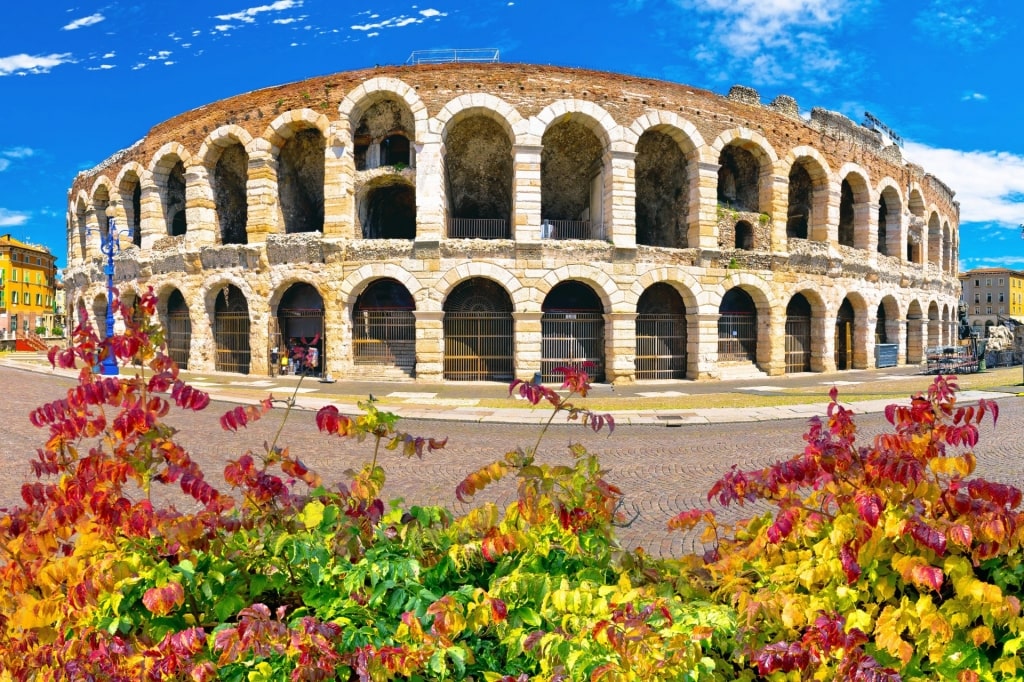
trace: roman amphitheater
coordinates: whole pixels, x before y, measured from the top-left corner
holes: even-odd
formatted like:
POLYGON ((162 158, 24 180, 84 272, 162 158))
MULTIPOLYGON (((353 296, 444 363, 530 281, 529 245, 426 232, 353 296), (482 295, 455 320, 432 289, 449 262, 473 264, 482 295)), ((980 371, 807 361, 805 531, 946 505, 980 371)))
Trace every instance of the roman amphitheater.
POLYGON ((797 102, 784 94, 764 103, 756 90, 735 85, 726 96, 684 85, 618 74, 536 65, 452 63, 378 68, 334 74, 235 96, 179 115, 152 128, 145 138, 75 178, 68 197, 68 299, 102 321, 107 293, 101 239, 113 218, 121 250, 114 258, 114 282, 126 302, 152 286, 167 330, 169 351, 186 369, 264 375, 286 370, 279 357, 294 345, 316 348, 316 372, 333 378, 392 378, 425 382, 560 378, 553 368, 589 361, 597 381, 703 380, 923 363, 928 348, 955 343, 959 206, 950 187, 907 160, 888 135, 821 108, 802 116, 797 102))

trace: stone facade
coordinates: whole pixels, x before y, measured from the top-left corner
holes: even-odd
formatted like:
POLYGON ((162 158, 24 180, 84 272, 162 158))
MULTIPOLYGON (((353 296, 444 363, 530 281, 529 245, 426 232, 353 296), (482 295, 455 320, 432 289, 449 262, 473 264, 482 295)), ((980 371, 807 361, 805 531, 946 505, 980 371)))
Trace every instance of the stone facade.
POLYGON ((557 377, 555 365, 589 360, 604 381, 726 378, 738 367, 772 374, 874 367, 876 344, 896 345, 898 364, 924 362, 925 348, 955 341, 959 207, 948 186, 902 159, 899 148, 837 113, 816 109, 804 120, 793 98, 783 95, 766 105, 751 88, 737 87, 724 97, 694 87, 609 73, 516 64, 442 64, 340 73, 240 95, 180 115, 154 127, 145 138, 73 180, 68 204, 68 301, 95 314, 104 307, 105 290, 98 234, 109 218, 131 231, 115 261, 115 282, 125 298, 152 287, 158 296, 173 353, 191 369, 266 374, 280 368, 276 357, 293 338, 317 349, 317 371, 336 377, 386 376, 424 381, 557 377))

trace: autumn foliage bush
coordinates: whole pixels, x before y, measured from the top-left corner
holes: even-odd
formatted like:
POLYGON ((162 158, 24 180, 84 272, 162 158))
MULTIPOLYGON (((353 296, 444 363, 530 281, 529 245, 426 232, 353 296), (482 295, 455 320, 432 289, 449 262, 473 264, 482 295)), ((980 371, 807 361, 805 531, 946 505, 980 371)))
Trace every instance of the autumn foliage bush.
MULTIPOLYGON (((0 513, 0 680, 473 680, 491 682, 546 680, 994 680, 1020 678, 1021 494, 1016 488, 972 478, 979 423, 997 406, 956 407, 954 380, 940 376, 927 394, 886 412, 894 431, 859 446, 852 415, 833 398, 825 419, 812 421, 803 454, 759 471, 732 470, 710 490, 708 510, 690 510, 668 521, 672 529, 701 529, 705 555, 661 560, 620 547, 616 528, 628 522, 624 497, 592 453, 572 445, 570 464, 548 464, 538 456, 546 425, 536 441, 467 476, 452 494, 464 501, 504 477, 516 480, 516 497, 505 509, 482 503, 458 517, 442 506, 421 507, 385 500, 380 456, 424 457, 446 442, 401 432, 395 417, 368 400, 354 416, 327 406, 315 416, 327 449, 335 436, 368 442, 368 462, 330 485, 277 441, 227 460, 221 480, 210 481, 163 420, 171 410, 198 411, 209 407, 209 396, 184 382, 166 353, 152 294, 140 297, 140 318, 124 309, 125 331, 102 342, 83 319, 67 349, 50 351, 55 366, 80 369, 77 386, 29 416, 48 436, 31 463, 35 479, 22 487, 23 506, 0 513), (93 368, 111 352, 125 370, 118 378, 97 375, 93 368), (734 523, 720 521, 722 506, 752 504, 753 513, 734 523), (186 504, 157 504, 155 488, 177 486, 186 504)), ((563 368, 562 392, 531 382, 514 381, 511 391, 595 430, 613 429, 613 420, 571 403, 590 389, 584 369, 563 368)), ((219 421, 229 432, 290 409, 294 399, 269 398, 256 405, 231 408, 219 421)))

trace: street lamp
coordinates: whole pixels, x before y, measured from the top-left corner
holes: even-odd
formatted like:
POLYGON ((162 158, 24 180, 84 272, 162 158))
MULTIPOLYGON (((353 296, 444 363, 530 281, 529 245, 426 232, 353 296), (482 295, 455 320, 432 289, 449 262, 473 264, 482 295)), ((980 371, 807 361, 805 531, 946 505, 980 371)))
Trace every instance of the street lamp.
MULTIPOLYGON (((114 271, 113 256, 120 251, 118 232, 132 239, 132 229, 119 230, 116 225, 114 216, 107 219, 107 229, 105 233, 101 229, 91 228, 99 232, 100 240, 100 250, 106 257, 106 263, 103 268, 107 279, 107 291, 105 317, 105 338, 110 339, 113 335, 114 322, 112 302, 114 287, 113 281, 114 271)), ((113 349, 108 347, 107 351, 100 365, 102 375, 118 375, 119 371, 113 349)))

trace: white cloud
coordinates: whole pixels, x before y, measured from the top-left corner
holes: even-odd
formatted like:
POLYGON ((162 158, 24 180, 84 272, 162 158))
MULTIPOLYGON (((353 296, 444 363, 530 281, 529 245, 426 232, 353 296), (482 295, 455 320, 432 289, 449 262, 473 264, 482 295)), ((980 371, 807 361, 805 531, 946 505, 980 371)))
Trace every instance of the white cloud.
POLYGON ((28 214, 11 211, 0 207, 0 227, 9 227, 22 225, 27 222, 29 216, 28 214))
POLYGON ((10 161, 7 159, 0 158, 0 172, 2 172, 6 170, 10 165, 10 161))
POLYGON ((229 31, 235 28, 232 24, 222 24, 220 25, 214 25, 214 31, 225 32, 229 31))
POLYGON ((1024 220, 1024 156, 998 151, 965 151, 929 147, 921 144, 907 141, 904 150, 907 158, 922 166, 953 190, 961 206, 960 223, 998 223, 1015 226, 1024 220))
POLYGON ((0 155, 10 158, 26 158, 34 155, 34 150, 27 147, 16 147, 0 152, 0 155))
POLYGON ((90 71, 109 70, 115 68, 115 65, 109 64, 102 64, 95 67, 89 67, 86 69, 90 71))
MULTIPOLYGON (((350 28, 357 31, 375 31, 386 28, 398 28, 414 24, 420 24, 424 22, 426 18, 439 17, 447 16, 447 14, 433 9, 427 9, 419 12, 424 18, 418 18, 414 16, 401 15, 385 19, 381 22, 351 25, 350 28)), ((375 19, 379 18, 379 14, 374 14, 369 17, 375 19)), ((369 37, 375 34, 368 34, 369 37)))
POLYGON ((302 0, 279 0, 269 5, 264 5, 250 8, 233 13, 228 14, 216 15, 215 18, 225 21, 240 21, 246 23, 255 23, 255 18, 258 14, 270 11, 282 11, 295 8, 302 6, 302 0))
POLYGON ((115 52, 111 51, 103 55, 102 59, 110 59, 115 57, 116 56, 115 52))
POLYGON ((961 101, 983 101, 987 100, 987 96, 981 93, 975 92, 968 92, 970 93, 965 93, 961 99, 961 101))
POLYGON ((48 73, 53 68, 65 63, 73 62, 70 53, 56 54, 41 56, 28 55, 24 53, 0 58, 0 76, 15 74, 19 75, 48 73))
POLYGON ((300 17, 292 17, 277 19, 273 19, 272 23, 280 25, 285 25, 298 22, 303 20, 307 18, 305 15, 300 17))
POLYGON ((435 9, 429 8, 419 12, 423 17, 429 18, 437 16, 447 16, 447 13, 443 13, 435 9))
POLYGON ((381 34, 377 31, 374 31, 367 34, 367 37, 375 37, 380 35, 381 34))
MULTIPOLYGON (((710 67, 721 63, 740 62, 750 70, 757 84, 772 84, 797 77, 796 71, 809 74, 834 74, 843 64, 841 52, 828 48, 824 34, 840 23, 845 14, 854 12, 863 0, 680 0, 682 6, 698 13, 701 34, 708 37, 696 50, 695 56, 710 67)), ((736 67, 724 70, 734 74, 736 67)), ((804 83, 809 87, 814 87, 812 83, 804 83)))
POLYGON ((148 56, 148 59, 152 61, 165 60, 173 53, 169 51, 163 50, 153 55, 148 56))
POLYGON ((62 27, 62 30, 69 31, 76 30, 79 28, 90 26, 102 22, 106 18, 102 15, 97 13, 89 16, 77 19, 62 27))

